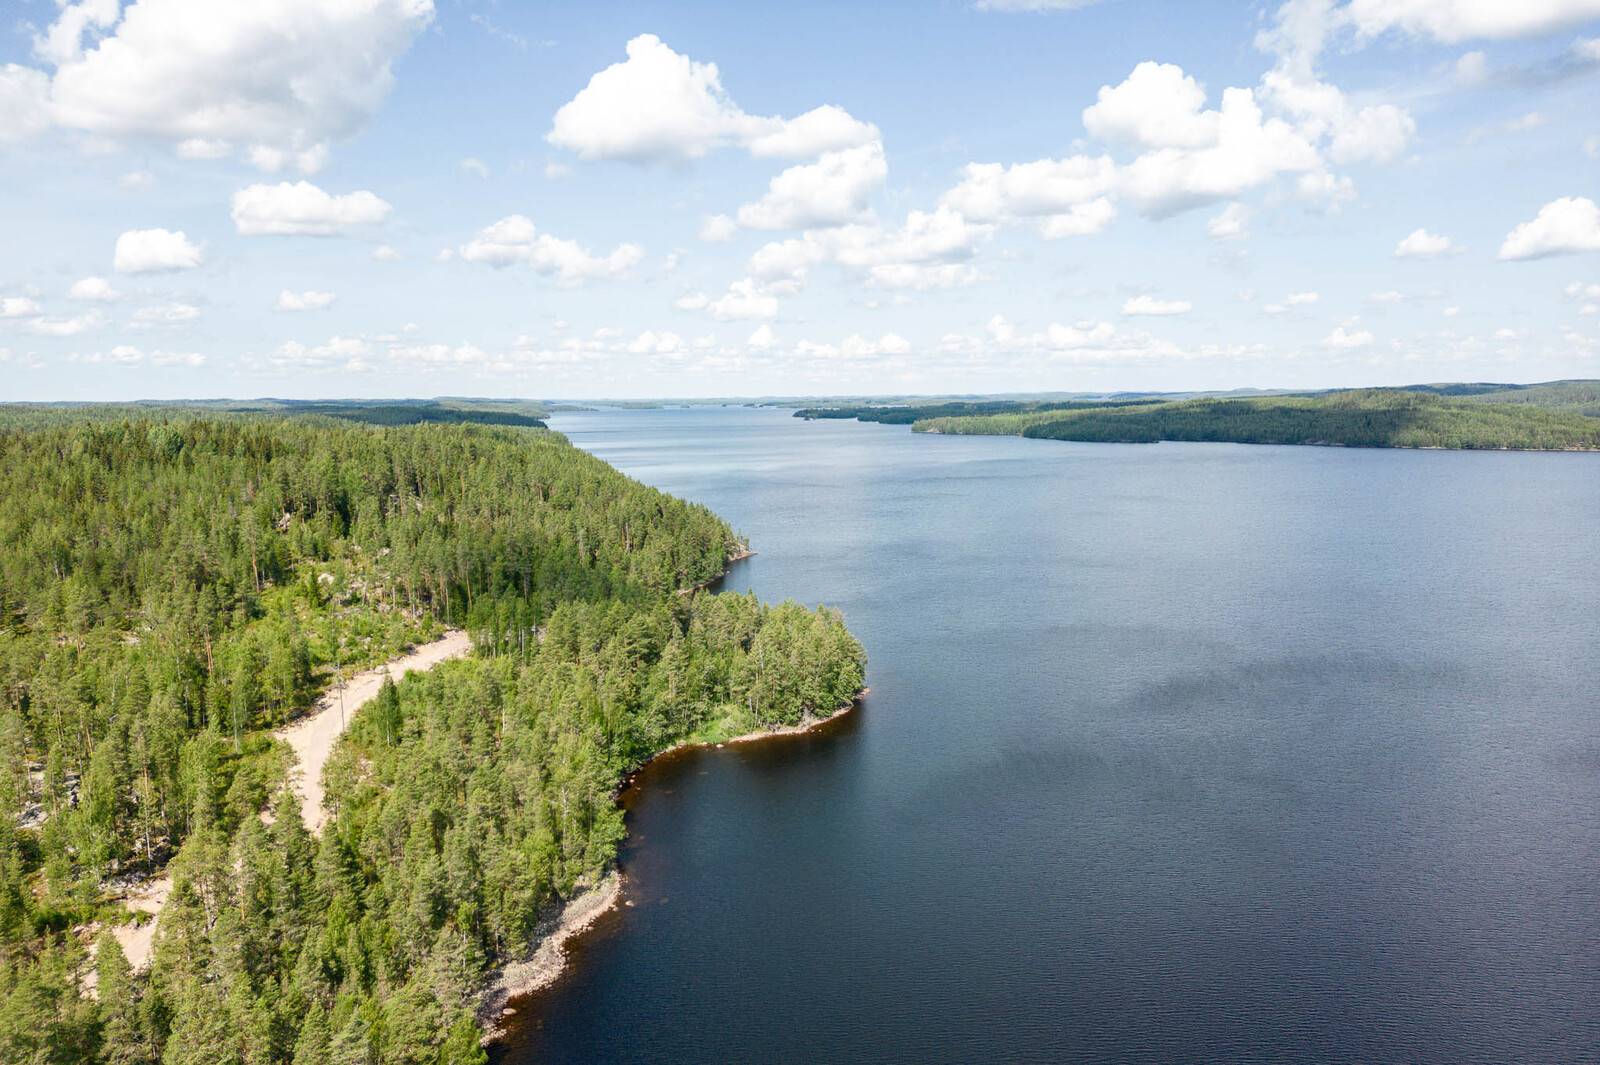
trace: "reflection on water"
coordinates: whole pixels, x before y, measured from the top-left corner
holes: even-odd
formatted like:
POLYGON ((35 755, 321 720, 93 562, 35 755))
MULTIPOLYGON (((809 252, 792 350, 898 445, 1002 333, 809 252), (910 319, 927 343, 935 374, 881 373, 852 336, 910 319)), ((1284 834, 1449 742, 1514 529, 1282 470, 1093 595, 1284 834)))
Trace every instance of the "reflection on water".
POLYGON ((577 944, 563 980, 522 1007, 505 1062, 1146 1061, 1600 1061, 1600 558, 1600 469, 1594 456, 1370 451, 1213 445, 1082 445, 1000 438, 914 437, 903 428, 794 420, 782 412, 730 409, 560 415, 553 425, 630 475, 718 510, 761 552, 730 573, 729 586, 840 606, 871 657, 866 705, 824 732, 760 744, 683 752, 650 766, 626 795, 628 901, 577 944))

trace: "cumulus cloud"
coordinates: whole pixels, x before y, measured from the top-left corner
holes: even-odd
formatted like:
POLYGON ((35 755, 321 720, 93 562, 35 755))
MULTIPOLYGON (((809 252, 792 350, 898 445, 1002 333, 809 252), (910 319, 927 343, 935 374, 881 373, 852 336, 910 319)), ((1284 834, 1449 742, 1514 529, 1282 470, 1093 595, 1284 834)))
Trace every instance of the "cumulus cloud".
POLYGON ((113 288, 105 278, 91 276, 82 279, 72 285, 68 292, 68 297, 73 300, 89 302, 111 302, 120 298, 121 294, 113 288))
POLYGON ((1542 207, 1534 220, 1519 225, 1508 234, 1498 252, 1499 260, 1527 260, 1557 255, 1600 250, 1600 208, 1595 201, 1585 197, 1556 199, 1542 207))
POLYGON ((1372 332, 1364 330, 1347 331, 1342 325, 1333 329, 1323 342, 1324 346, 1337 349, 1350 349, 1368 346, 1373 343, 1374 338, 1372 332))
POLYGON ((49 127, 48 97, 49 79, 43 72, 12 63, 0 66, 0 145, 29 140, 49 127))
POLYGON ((881 140, 880 130, 873 124, 859 121, 843 109, 832 105, 823 105, 783 123, 770 131, 748 138, 745 144, 751 155, 757 158, 811 159, 830 153, 868 145, 881 140))
POLYGON ((383 222, 392 210, 391 206, 371 192, 363 190, 344 195, 333 195, 302 179, 297 183, 255 184, 234 193, 231 202, 231 216, 240 235, 333 235, 383 222))
POLYGON ((1190 301, 1165 301, 1146 295, 1140 295, 1126 300, 1120 312, 1126 316, 1171 316, 1187 314, 1194 308, 1190 301))
POLYGON ((754 229, 804 229, 836 226, 863 221, 868 215, 866 203, 871 194, 881 188, 887 176, 887 167, 881 145, 875 142, 861 147, 825 153, 816 163, 791 166, 772 179, 767 193, 760 201, 740 207, 737 216, 738 225, 754 229))
POLYGON ((730 285, 727 293, 718 300, 710 302, 709 311, 719 320, 768 319, 776 317, 779 309, 779 299, 752 278, 745 278, 730 285))
POLYGON ((1245 205, 1237 202, 1230 204, 1219 214, 1207 221, 1207 234, 1213 241, 1228 242, 1243 240, 1250 236, 1249 223, 1251 212, 1245 205))
POLYGON ((38 335, 56 337, 65 337, 77 335, 104 326, 107 322, 96 310, 83 315, 67 319, 38 317, 27 322, 29 331, 38 335))
POLYGON ((706 217, 703 221, 698 234, 700 240, 712 243, 723 243, 731 241, 737 232, 738 224, 732 217, 720 214, 706 217))
POLYGON ((768 350, 777 345, 777 339, 769 324, 763 324, 752 332, 746 342, 747 346, 759 350, 768 350))
POLYGON ((404 260, 405 254, 387 244, 383 244, 374 249, 371 255, 372 259, 383 262, 398 262, 404 260))
POLYGON ((156 349, 147 353, 133 345, 118 345, 105 352, 97 352, 85 354, 74 353, 68 357, 72 363, 107 364, 129 367, 147 364, 159 367, 176 366, 197 367, 205 364, 206 356, 198 352, 169 352, 156 349))
POLYGON ((1392 29, 1449 43, 1475 38, 1500 39, 1539 35, 1570 27, 1600 17, 1600 0, 1526 0, 1517 4, 1487 0, 1352 0, 1340 13, 1361 35, 1374 36, 1392 29))
POLYGON ((170 231, 163 228, 142 230, 129 230, 120 235, 115 246, 113 266, 116 272, 128 274, 169 272, 200 267, 203 260, 202 246, 190 242, 183 231, 170 231))
POLYGON ((175 302, 138 309, 133 316, 135 322, 150 325, 166 324, 171 325, 184 323, 198 319, 201 312, 193 305, 175 302))
POLYGON ((280 312, 297 312, 321 310, 331 306, 337 298, 335 294, 330 292, 307 291, 298 293, 283 289, 279 295, 275 309, 280 312))
POLYGON ((681 162, 698 158, 720 145, 742 145, 758 157, 809 158, 864 145, 879 139, 877 127, 857 121, 840 107, 822 106, 791 120, 747 114, 726 94, 715 63, 701 63, 675 52, 652 33, 630 39, 626 47, 627 59, 594 74, 589 83, 555 113, 546 139, 551 144, 571 150, 586 161, 617 159, 638 162, 681 162))
POLYGON ((243 150, 267 170, 291 165, 312 173, 326 160, 326 145, 361 131, 375 115, 394 85, 393 65, 434 16, 432 0, 254 0, 250 3, 218 4, 210 0, 137 0, 122 8, 112 0, 63 3, 56 22, 35 40, 36 55, 56 68, 50 86, 50 115, 59 126, 114 139, 166 141, 189 157, 243 150))
POLYGON ((1296 308, 1312 306, 1320 302, 1319 292, 1311 291, 1296 293, 1291 293, 1278 302, 1263 305, 1263 311, 1269 314, 1281 314, 1291 312, 1296 308))
POLYGON ((1096 103, 1082 111, 1084 127, 1093 136, 1108 142, 1121 142, 1145 148, 1203 148, 1215 145, 1219 138, 1220 112, 1203 110, 1207 94, 1197 81, 1176 65, 1147 62, 1138 63, 1133 72, 1118 86, 1102 86, 1096 103))
POLYGON ((972 284, 981 278, 970 262, 979 244, 989 238, 995 226, 973 222, 946 204, 932 212, 910 211, 903 227, 889 230, 877 225, 855 225, 806 232, 802 237, 772 242, 759 249, 750 260, 751 274, 770 285, 781 280, 795 285, 803 281, 811 266, 830 261, 862 276, 867 283, 884 288, 906 288, 924 291, 972 284))
POLYGON ((1418 228, 1400 241, 1392 253, 1393 257, 1399 259, 1406 258, 1431 259, 1446 255, 1461 253, 1464 249, 1457 245, 1448 236, 1431 234, 1424 228, 1418 228))
POLYGON ((22 318, 41 314, 43 310, 42 306, 35 300, 29 297, 5 297, 0 299, 0 319, 22 318))
POLYGON ((624 243, 608 255, 596 256, 573 241, 539 232, 531 220, 521 215, 511 215, 479 231, 474 239, 458 248, 461 257, 470 262, 484 263, 498 268, 516 264, 529 266, 539 273, 557 275, 563 282, 574 283, 587 279, 614 277, 624 274, 643 259, 643 249, 636 244, 624 243))

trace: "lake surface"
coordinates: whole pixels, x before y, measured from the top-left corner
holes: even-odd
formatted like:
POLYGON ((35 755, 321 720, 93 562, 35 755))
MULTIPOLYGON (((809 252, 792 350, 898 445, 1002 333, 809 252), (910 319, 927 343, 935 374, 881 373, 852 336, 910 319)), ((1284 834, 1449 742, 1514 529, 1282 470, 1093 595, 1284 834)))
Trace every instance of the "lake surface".
POLYGON ((628 900, 577 944, 561 982, 524 1004, 503 1062, 1600 1061, 1600 455, 1379 451, 1200 444, 1094 445, 1002 438, 913 436, 906 428, 794 419, 782 411, 703 409, 558 415, 552 425, 627 474, 720 512, 760 553, 732 570, 727 586, 840 607, 872 658, 864 707, 818 734, 675 756, 652 765, 629 794, 628 900))

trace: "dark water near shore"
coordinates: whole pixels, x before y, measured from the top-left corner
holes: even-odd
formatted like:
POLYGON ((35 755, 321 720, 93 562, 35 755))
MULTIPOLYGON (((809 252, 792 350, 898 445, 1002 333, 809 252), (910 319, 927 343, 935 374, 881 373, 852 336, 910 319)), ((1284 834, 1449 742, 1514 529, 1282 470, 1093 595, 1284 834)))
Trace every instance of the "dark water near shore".
POLYGON ((653 765, 629 795, 628 899, 576 945, 562 981, 522 1006, 506 1062, 1600 1061, 1600 460, 1594 456, 1377 451, 1191 444, 1132 446, 913 436, 904 428, 796 420, 779 411, 709 410, 558 415, 552 425, 626 473, 717 510, 761 553, 733 569, 728 586, 841 607, 872 658, 864 708, 820 734, 676 756, 653 765))

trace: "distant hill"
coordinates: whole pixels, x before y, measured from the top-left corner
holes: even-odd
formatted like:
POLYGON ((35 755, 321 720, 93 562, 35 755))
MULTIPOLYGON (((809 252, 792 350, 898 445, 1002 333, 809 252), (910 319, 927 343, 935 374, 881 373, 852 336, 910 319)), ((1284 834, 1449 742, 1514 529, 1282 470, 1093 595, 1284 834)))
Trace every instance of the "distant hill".
POLYGON ((1136 443, 1170 440, 1276 444, 1467 449, 1600 450, 1600 419, 1548 409, 1531 401, 1488 401, 1494 393, 1459 399, 1426 390, 1389 389, 1350 391, 1308 396, 1274 396, 1244 399, 1201 399, 1117 407, 1106 405, 1059 411, 1039 409, 974 417, 934 417, 913 423, 918 432, 987 435, 1013 435, 1070 441, 1136 443))

